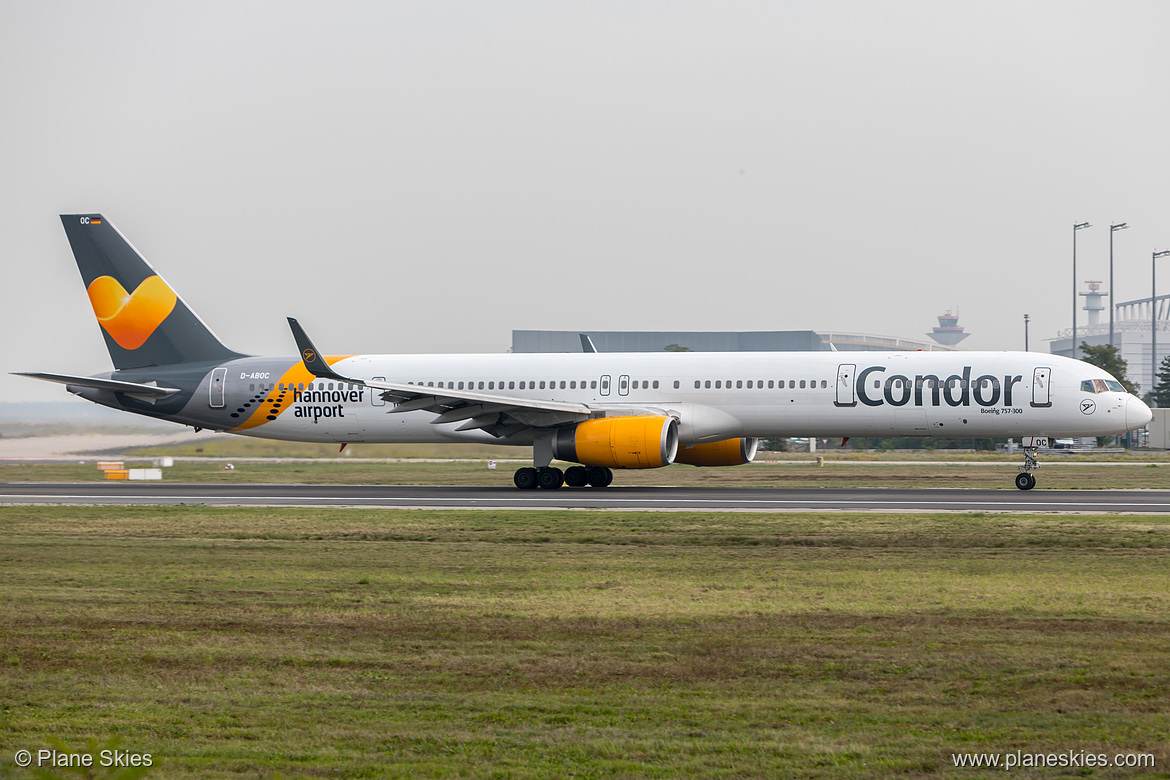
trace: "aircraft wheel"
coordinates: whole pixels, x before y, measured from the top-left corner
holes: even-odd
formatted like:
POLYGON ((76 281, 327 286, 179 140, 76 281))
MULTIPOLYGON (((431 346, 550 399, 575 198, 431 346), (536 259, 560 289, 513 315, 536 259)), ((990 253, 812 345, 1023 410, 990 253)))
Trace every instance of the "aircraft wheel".
POLYGON ((514 477, 514 483, 517 488, 524 490, 537 488, 538 475, 536 469, 532 468, 521 468, 516 470, 514 477))
POLYGON ((565 470, 564 477, 566 485, 570 487, 584 487, 588 482, 588 478, 587 469, 582 466, 572 466, 565 470))
POLYGON ((1021 490, 1031 490, 1036 485, 1036 478, 1030 472, 1020 472, 1015 478, 1016 487, 1021 490))
POLYGON ((538 484, 541 489, 560 489, 565 483, 564 474, 559 468, 548 467, 538 471, 538 484))
POLYGON ((594 466, 587 469, 587 481, 593 487, 607 487, 612 481, 612 472, 607 468, 594 466))

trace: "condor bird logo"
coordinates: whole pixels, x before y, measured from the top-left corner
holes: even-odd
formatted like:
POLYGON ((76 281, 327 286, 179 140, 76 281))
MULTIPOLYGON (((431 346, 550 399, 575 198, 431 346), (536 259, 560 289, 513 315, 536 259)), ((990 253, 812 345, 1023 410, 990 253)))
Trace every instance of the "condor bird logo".
POLYGON ((93 279, 87 290, 95 314, 102 328, 121 347, 128 350, 137 349, 149 338, 174 309, 178 297, 158 275, 147 277, 132 293, 128 293, 119 281, 108 275, 93 279))
POLYGON ((317 356, 314 350, 307 348, 302 351, 302 355, 303 361, 307 364, 313 362, 317 356))

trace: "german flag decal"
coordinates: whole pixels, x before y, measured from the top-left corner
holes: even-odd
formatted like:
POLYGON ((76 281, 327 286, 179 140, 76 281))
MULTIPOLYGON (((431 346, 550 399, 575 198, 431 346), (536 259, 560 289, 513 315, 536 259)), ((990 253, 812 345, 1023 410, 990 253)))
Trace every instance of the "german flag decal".
POLYGON ((92 225, 98 225, 102 224, 102 220, 99 218, 94 217, 96 218, 91 218, 89 224, 92 225))

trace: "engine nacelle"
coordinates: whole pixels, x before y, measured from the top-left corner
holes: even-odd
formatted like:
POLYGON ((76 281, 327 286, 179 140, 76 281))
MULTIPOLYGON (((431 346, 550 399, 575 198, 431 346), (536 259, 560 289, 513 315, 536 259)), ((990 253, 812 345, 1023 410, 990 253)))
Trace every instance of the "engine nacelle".
POLYGON ((589 465, 623 469, 639 469, 663 467, 672 463, 678 448, 678 423, 674 418, 663 416, 630 416, 592 419, 556 430, 553 442, 553 454, 557 459, 589 465))
POLYGON ((734 438, 715 442, 679 447, 674 462, 700 466, 729 466, 742 465, 752 461, 757 451, 758 438, 734 438))

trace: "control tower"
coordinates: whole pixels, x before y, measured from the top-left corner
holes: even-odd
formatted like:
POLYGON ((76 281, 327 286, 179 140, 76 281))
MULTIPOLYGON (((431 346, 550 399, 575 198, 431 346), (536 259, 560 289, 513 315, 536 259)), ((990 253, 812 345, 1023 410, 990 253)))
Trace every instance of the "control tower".
POLYGON ((1103 300, 1109 293, 1100 291, 1102 281, 1090 281, 1086 280, 1085 283, 1089 287, 1089 292, 1080 292, 1079 295, 1086 298, 1084 310, 1088 312, 1088 323, 1090 327, 1099 325, 1100 317, 1100 313, 1106 309, 1103 300))
POLYGON ((957 325, 958 316, 949 310, 944 314, 938 316, 939 326, 935 327, 928 335, 938 343, 952 348, 971 334, 964 333, 964 328, 957 325))

